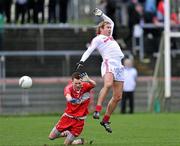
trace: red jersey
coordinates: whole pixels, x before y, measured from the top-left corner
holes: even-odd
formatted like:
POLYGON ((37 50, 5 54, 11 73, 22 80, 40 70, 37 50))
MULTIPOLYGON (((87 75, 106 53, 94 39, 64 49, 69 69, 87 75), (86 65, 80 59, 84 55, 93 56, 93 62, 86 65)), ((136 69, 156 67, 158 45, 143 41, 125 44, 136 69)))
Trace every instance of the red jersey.
POLYGON ((90 91, 93 87, 94 89, 94 85, 87 82, 82 82, 82 89, 81 87, 80 91, 77 91, 73 89, 72 83, 68 84, 64 89, 64 95, 70 94, 71 96, 71 97, 75 98, 79 98, 83 99, 83 102, 80 104, 74 104, 70 102, 67 102, 67 106, 65 110, 65 114, 66 113, 72 116, 77 117, 82 117, 87 115, 88 113, 88 106, 90 102, 90 91))

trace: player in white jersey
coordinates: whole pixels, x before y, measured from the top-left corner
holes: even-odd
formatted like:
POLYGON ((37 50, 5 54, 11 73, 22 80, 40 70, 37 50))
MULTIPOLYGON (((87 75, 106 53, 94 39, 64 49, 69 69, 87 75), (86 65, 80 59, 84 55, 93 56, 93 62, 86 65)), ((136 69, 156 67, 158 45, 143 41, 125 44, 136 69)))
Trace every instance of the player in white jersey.
POLYGON ((97 35, 92 41, 90 45, 87 50, 86 50, 82 56, 81 60, 77 63, 76 68, 77 71, 83 64, 93 51, 96 49, 98 50, 103 59, 103 61, 101 67, 101 74, 104 80, 104 85, 99 94, 99 95, 95 111, 93 115, 94 120, 95 119, 99 119, 99 114, 102 109, 102 104, 110 89, 112 86, 113 93, 112 97, 107 106, 105 115, 100 123, 105 128, 107 132, 112 132, 111 128, 109 124, 110 124, 109 120, 111 115, 115 109, 122 97, 122 93, 124 80, 124 67, 121 63, 121 61, 124 56, 118 43, 114 40, 112 36, 114 25, 113 21, 100 10, 96 8, 94 11, 95 16, 98 16, 104 19, 103 20, 98 26, 96 31, 97 35))

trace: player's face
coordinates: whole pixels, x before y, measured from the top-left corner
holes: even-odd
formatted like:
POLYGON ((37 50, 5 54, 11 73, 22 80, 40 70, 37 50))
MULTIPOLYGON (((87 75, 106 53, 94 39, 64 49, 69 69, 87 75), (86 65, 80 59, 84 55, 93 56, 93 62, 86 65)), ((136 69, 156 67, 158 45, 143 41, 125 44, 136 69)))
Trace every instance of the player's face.
POLYGON ((82 87, 82 83, 81 79, 74 79, 72 83, 74 90, 80 90, 82 87))
POLYGON ((110 36, 111 32, 111 25, 110 24, 106 24, 103 29, 102 27, 101 30, 101 34, 105 35, 106 36, 110 36))

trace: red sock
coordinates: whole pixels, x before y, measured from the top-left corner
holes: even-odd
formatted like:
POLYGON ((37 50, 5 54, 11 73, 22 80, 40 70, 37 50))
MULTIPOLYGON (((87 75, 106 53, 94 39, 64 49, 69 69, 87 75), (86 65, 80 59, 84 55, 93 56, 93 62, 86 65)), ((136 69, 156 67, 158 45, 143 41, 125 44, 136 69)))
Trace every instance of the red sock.
POLYGON ((96 110, 97 112, 101 112, 102 108, 102 106, 100 105, 96 105, 96 110))
POLYGON ((102 121, 106 123, 107 122, 109 121, 110 117, 111 116, 105 115, 104 116, 102 121))

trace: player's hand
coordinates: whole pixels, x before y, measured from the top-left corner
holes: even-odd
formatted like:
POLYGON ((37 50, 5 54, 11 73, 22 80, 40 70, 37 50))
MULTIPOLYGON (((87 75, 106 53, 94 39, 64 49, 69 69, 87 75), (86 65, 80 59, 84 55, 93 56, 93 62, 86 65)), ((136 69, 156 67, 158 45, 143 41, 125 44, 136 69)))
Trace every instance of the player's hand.
POLYGON ((88 76, 86 72, 82 72, 80 75, 81 78, 85 78, 83 77, 88 76))
POLYGON ((82 81, 87 82, 89 81, 89 77, 87 73, 86 72, 82 72, 80 75, 80 76, 82 79, 82 81))
POLYGON ((75 71, 77 71, 81 68, 83 67, 84 62, 82 61, 78 61, 80 62, 76 63, 75 71))
POLYGON ((96 8, 93 10, 93 14, 96 16, 100 16, 99 17, 103 15, 103 13, 100 9, 96 8))

